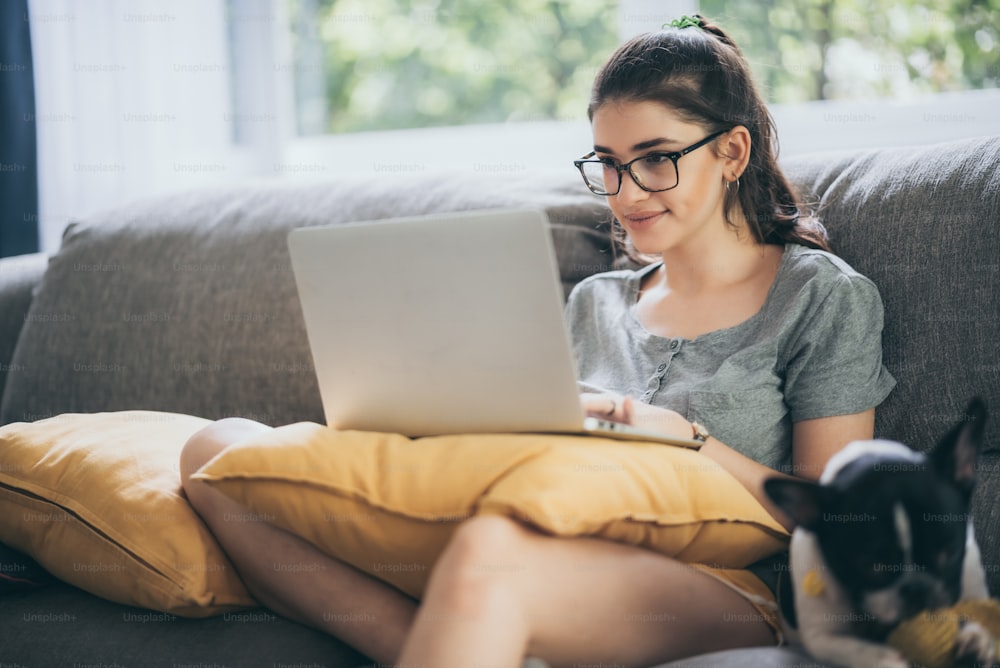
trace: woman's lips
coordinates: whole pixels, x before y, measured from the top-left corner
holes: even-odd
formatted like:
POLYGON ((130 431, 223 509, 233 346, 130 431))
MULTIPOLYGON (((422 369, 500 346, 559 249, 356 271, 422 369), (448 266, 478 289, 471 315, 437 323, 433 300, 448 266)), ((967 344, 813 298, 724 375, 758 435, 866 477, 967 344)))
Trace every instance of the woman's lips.
POLYGON ((665 215, 669 211, 657 211, 653 212, 646 212, 631 214, 624 216, 627 226, 632 229, 637 229, 650 226, 658 220, 661 216, 665 215))

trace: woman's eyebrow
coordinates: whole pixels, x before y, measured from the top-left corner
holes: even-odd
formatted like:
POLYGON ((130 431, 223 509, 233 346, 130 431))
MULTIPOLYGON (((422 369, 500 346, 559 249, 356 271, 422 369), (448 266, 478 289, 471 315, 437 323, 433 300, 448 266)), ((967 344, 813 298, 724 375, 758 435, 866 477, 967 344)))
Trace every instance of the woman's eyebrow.
MULTIPOLYGON (((636 152, 666 144, 678 144, 678 141, 673 139, 661 137, 644 141, 634 145, 631 149, 632 152, 636 152)), ((594 151, 600 153, 605 153, 611 155, 615 155, 614 151, 606 147, 594 144, 594 151)))

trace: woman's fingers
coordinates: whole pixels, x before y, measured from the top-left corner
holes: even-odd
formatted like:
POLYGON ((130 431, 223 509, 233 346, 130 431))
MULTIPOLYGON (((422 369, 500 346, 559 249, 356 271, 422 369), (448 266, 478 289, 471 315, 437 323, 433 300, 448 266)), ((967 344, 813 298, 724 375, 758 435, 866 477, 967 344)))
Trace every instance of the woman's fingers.
POLYGON ((588 416, 630 424, 634 415, 634 401, 631 396, 624 396, 608 393, 584 393, 579 396, 585 412, 588 416))
POLYGON ((620 421, 626 424, 634 424, 635 420, 635 406, 633 397, 630 395, 626 395, 622 398, 620 412, 621 410, 621 416, 620 421))

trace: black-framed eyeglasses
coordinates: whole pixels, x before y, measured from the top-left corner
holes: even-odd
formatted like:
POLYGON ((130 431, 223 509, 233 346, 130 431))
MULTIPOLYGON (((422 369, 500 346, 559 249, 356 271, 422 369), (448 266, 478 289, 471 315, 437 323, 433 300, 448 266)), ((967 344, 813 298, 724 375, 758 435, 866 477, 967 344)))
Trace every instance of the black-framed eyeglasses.
POLYGON ((679 180, 677 161, 683 156, 705 145, 729 130, 721 130, 677 152, 655 152, 644 155, 624 164, 619 164, 611 158, 592 159, 597 153, 592 152, 580 159, 574 161, 589 189, 597 195, 610 196, 618 194, 621 188, 622 174, 627 171, 638 187, 647 192, 661 192, 677 187, 679 180))

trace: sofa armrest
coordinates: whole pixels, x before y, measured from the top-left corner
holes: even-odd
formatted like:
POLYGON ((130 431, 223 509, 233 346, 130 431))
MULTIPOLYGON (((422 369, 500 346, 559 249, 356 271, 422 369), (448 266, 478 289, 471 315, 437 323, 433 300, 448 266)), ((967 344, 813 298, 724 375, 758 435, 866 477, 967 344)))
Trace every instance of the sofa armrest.
POLYGON ((14 353, 33 296, 34 288, 40 283, 47 266, 47 255, 40 253, 0 258, 0 403, 2 403, 7 376, 11 366, 14 353))

